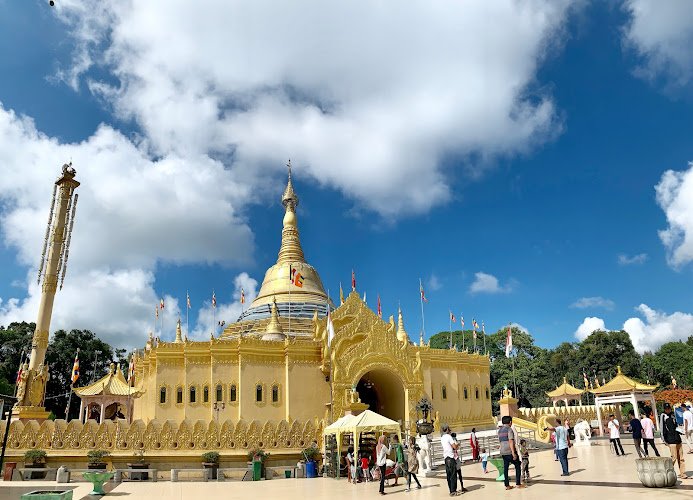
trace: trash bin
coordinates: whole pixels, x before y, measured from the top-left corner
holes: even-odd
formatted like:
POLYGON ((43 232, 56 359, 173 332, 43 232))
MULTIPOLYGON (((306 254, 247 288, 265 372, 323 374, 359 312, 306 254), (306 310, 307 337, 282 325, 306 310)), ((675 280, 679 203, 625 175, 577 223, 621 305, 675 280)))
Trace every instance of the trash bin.
POLYGON ((253 463, 253 481, 257 481, 261 480, 262 462, 261 460, 254 460, 253 463))
POLYGON ((3 476, 3 480, 6 481, 11 481, 12 479, 13 472, 17 465, 17 463, 10 462, 6 462, 4 465, 3 476))
POLYGON ((291 470, 285 470, 285 477, 287 478, 291 478, 292 472, 291 470))
POLYGON ((310 462, 306 462, 306 477, 309 478, 316 478, 317 476, 317 465, 315 461, 308 461, 310 462))

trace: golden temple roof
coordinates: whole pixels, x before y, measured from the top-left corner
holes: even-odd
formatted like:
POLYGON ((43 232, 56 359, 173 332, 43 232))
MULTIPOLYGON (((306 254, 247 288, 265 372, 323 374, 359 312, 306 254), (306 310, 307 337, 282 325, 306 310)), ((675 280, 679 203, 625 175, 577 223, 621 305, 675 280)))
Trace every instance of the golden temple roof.
POLYGON ((566 376, 563 379, 563 384, 559 386, 556 390, 549 392, 545 392, 549 397, 556 398, 562 398, 570 396, 578 396, 584 393, 585 391, 576 388, 570 384, 567 383, 566 376))
POLYGON ((626 392, 637 391, 650 392, 657 388, 660 384, 654 385, 650 385, 641 383, 629 378, 622 374, 621 367, 617 366, 617 375, 604 385, 598 388, 589 390, 594 394, 605 394, 619 392, 626 392))
POLYGON ((317 271, 307 263, 301 247, 297 225, 296 210, 299 200, 293 188, 291 176, 291 167, 289 162, 288 182, 281 201, 285 211, 283 222, 281 245, 276 263, 267 270, 257 297, 253 301, 247 311, 242 314, 238 321, 265 319, 271 314, 271 304, 275 299, 283 316, 289 314, 292 318, 297 317, 311 318, 314 310, 318 310, 321 318, 325 315, 328 298, 317 271), (291 312, 287 313, 285 305, 291 302, 291 312), (290 276, 293 272, 294 279, 290 276))
POLYGON ((111 363, 109 372, 106 376, 87 386, 75 388, 72 390, 80 397, 85 396, 108 395, 125 396, 129 395, 135 397, 141 395, 141 390, 133 387, 129 387, 120 369, 120 363, 116 367, 111 363))
POLYGON ((276 300, 273 300, 270 321, 267 326, 265 332, 262 337, 263 340, 279 340, 281 341, 285 339, 285 334, 284 336, 283 330, 279 321, 276 300))

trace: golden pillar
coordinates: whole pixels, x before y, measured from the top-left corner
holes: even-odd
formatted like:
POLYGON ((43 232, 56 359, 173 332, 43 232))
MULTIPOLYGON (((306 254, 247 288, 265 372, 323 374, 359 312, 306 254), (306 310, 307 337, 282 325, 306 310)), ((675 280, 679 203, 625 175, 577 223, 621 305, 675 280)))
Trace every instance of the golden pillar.
POLYGON ((35 332, 33 338, 31 356, 29 362, 24 364, 23 377, 17 392, 17 402, 13 410, 13 417, 24 421, 32 419, 43 420, 49 415, 44 406, 46 384, 49 378, 48 368, 45 364, 45 356, 48 344, 50 324, 55 294, 58 287, 62 288, 69 254, 69 246, 78 196, 73 192, 80 184, 74 178, 76 173, 71 164, 62 166, 62 175, 55 183, 52 202, 38 276, 39 284, 43 273, 42 293, 35 332))

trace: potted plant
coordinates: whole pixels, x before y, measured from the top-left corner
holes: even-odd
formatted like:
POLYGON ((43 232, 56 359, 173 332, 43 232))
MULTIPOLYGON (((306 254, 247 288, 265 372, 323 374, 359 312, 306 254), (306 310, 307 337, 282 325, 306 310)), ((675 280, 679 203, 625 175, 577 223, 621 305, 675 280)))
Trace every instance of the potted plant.
POLYGON ((248 464, 252 465, 252 462, 257 460, 261 462, 260 476, 263 477, 265 476, 265 464, 270 455, 270 454, 266 452, 260 448, 256 448, 248 451, 248 464))
MULTIPOLYGON (((47 455, 44 450, 36 449, 31 449, 26 451, 23 458, 25 463, 25 468, 45 468, 45 463, 47 455)), ((32 472, 30 475, 30 479, 41 479, 46 476, 44 472, 32 472)))
POLYGON ((303 449, 302 456, 306 461, 306 477, 311 478, 317 477, 317 466, 316 459, 319 459, 321 456, 320 450, 312 446, 303 449))
POLYGON ((105 457, 107 457, 111 454, 108 451, 99 449, 91 450, 87 453, 87 468, 90 469, 105 470, 107 465, 105 461, 105 457))
MULTIPOLYGON (((144 449, 141 449, 133 454, 134 461, 128 464, 128 468, 132 470, 141 469, 150 469, 150 464, 145 461, 144 453, 144 449)), ((148 472, 130 472, 130 480, 148 480, 148 472)))
POLYGON ((203 467, 207 469, 211 469, 211 474, 210 479, 217 480, 217 473, 219 466, 220 455, 216 452, 211 451, 205 453, 202 455, 203 467))

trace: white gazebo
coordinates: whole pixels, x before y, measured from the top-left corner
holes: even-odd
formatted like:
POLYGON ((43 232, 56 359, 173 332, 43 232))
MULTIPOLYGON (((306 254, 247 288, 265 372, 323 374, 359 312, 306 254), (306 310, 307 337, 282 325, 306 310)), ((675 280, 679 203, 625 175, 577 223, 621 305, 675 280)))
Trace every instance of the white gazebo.
POLYGON ((594 395, 600 436, 604 434, 601 410, 601 406, 606 405, 615 405, 616 409, 616 417, 621 425, 623 422, 620 406, 623 403, 631 403, 633 407, 636 418, 640 418, 640 414, 637 402, 646 402, 650 404, 654 413, 655 421, 655 429, 659 427, 657 416, 656 405, 653 392, 659 385, 653 385, 643 384, 629 378, 622 374, 620 365, 618 366, 616 376, 606 384, 598 388, 590 390, 594 395))
POLYGON ((120 365, 111 364, 108 375, 87 386, 73 388, 74 393, 81 399, 79 422, 84 423, 91 418, 97 419, 101 423, 106 419, 114 420, 118 418, 126 418, 128 422, 132 424, 132 409, 134 405, 134 400, 142 395, 142 390, 130 386, 124 377, 120 369, 120 365), (125 415, 120 416, 120 411, 124 407, 126 411, 125 415))

